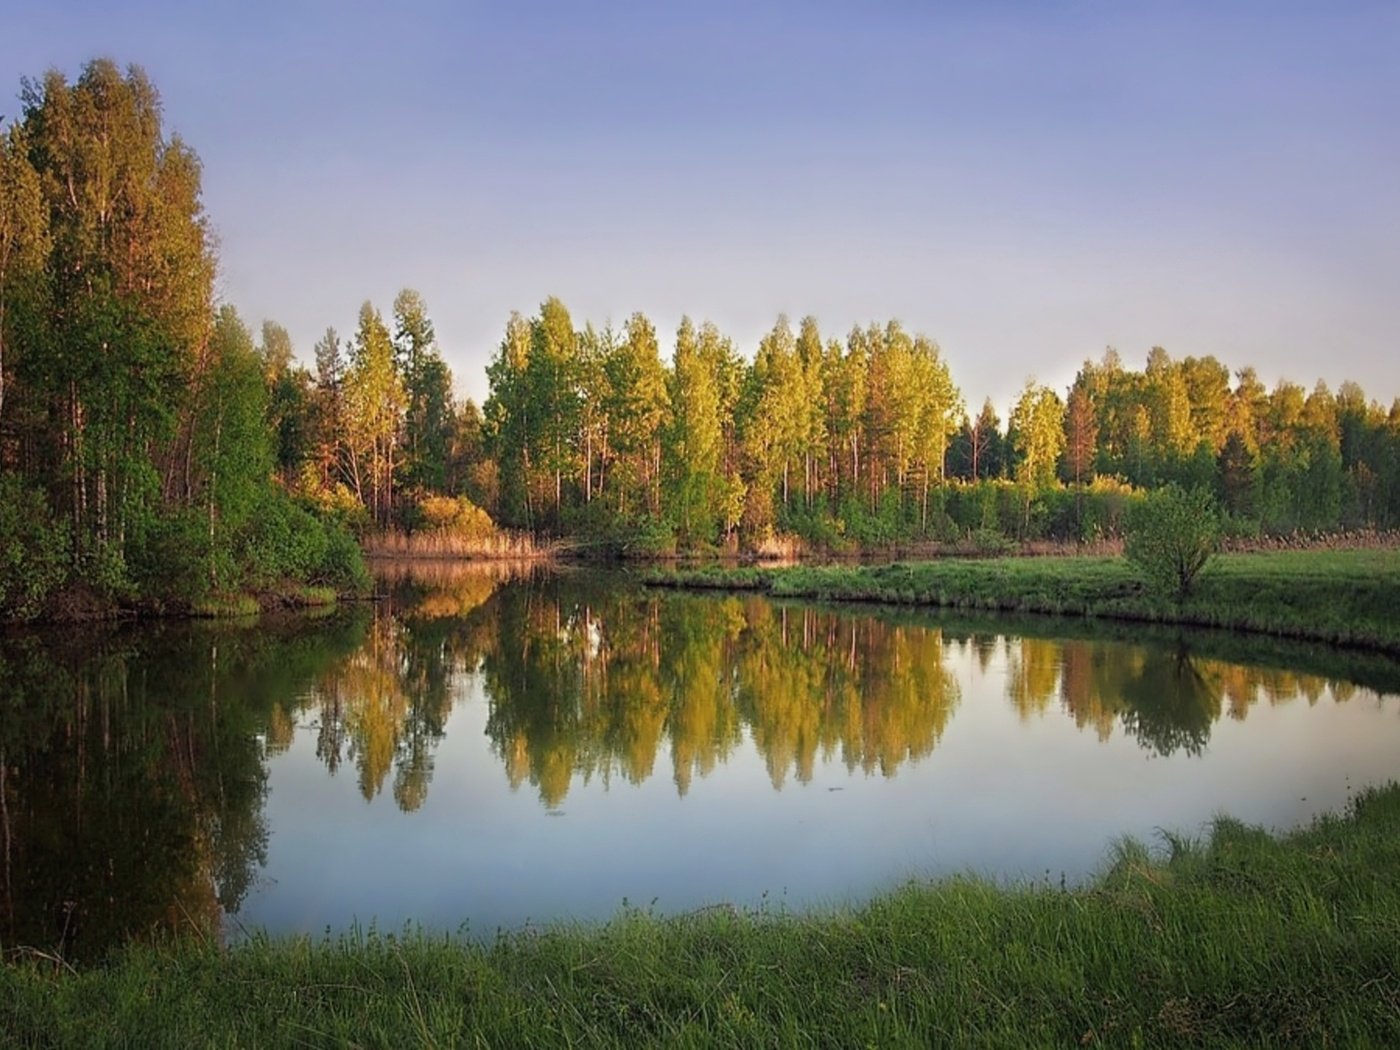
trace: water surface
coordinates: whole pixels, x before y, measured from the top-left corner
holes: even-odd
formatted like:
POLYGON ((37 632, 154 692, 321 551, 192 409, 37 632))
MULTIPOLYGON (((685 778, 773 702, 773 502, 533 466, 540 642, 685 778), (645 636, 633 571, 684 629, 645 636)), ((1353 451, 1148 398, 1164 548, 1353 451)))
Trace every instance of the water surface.
POLYGON ((660 593, 596 571, 473 573, 422 569, 385 579, 390 599, 321 616, 236 624, 161 625, 84 635, 17 635, 0 640, 0 832, 3 836, 3 941, 83 955, 132 935, 192 923, 282 933, 410 924, 487 934, 531 922, 609 917, 625 902, 673 913, 723 902, 788 908, 859 900, 909 878, 970 871, 996 878, 1079 879, 1101 867, 1116 835, 1201 830, 1220 811, 1280 829, 1343 806, 1351 792, 1394 776, 1400 748, 1399 672, 1392 661, 1180 632, 1132 633, 1073 621, 969 621, 896 610, 773 602, 763 597, 660 593))

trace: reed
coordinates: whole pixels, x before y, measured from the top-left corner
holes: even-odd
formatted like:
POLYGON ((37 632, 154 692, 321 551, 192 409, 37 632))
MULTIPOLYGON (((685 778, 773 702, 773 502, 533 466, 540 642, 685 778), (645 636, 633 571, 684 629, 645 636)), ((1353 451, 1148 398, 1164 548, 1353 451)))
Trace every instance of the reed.
POLYGON ((539 539, 528 533, 502 530, 483 536, 469 536, 445 529, 410 532, 391 530, 369 534, 362 538, 361 544, 366 556, 373 558, 474 559, 483 560, 514 560, 551 558, 557 556, 564 547, 557 541, 539 539))

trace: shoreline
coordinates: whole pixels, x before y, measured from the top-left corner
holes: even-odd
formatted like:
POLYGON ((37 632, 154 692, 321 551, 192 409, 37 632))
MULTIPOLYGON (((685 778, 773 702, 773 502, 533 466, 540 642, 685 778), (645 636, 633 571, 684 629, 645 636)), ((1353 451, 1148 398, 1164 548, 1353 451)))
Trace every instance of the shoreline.
POLYGON ((1303 827, 1278 834, 1221 817, 1201 840, 1166 831, 1155 848, 1120 839, 1101 875, 1078 887, 1036 881, 1001 886, 972 876, 906 884, 857 907, 791 912, 716 907, 668 918, 632 908, 601 924, 561 923, 506 933, 487 943, 423 931, 367 932, 318 939, 257 937, 228 948, 194 932, 174 941, 130 945, 103 963, 76 968, 46 952, 7 946, 0 970, 0 1027, 17 1046, 106 1045, 153 1041, 166 1045, 277 1045, 308 1040, 319 1045, 959 1045, 1261 1045, 1290 1044, 1393 1045, 1400 1037, 1400 958, 1394 937, 1400 900, 1400 784, 1360 791, 1343 814, 1326 814, 1303 827))
POLYGON ((775 597, 837 602, 864 602, 980 613, 1029 614, 1244 632, 1400 656, 1400 550, 1279 551, 1218 555, 1192 595, 1182 602, 1152 594, 1122 558, 1055 556, 1036 558, 958 559, 866 565, 646 570, 638 577, 648 586, 702 590, 757 591, 775 597))

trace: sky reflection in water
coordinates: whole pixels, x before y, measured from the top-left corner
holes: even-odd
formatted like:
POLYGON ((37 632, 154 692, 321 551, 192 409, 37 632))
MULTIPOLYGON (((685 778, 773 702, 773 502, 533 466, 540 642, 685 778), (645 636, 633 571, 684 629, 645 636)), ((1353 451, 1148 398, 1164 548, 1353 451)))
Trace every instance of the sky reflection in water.
POLYGON ((530 922, 611 916, 624 902, 674 913, 719 902, 789 908, 856 900, 911 877, 973 871, 999 878, 1079 878, 1099 867, 1116 835, 1153 839, 1158 828, 1200 832, 1217 812, 1280 828, 1344 805, 1350 792, 1394 776, 1400 738, 1394 662, 1211 635, 1129 633, 1080 621, 971 622, 906 611, 773 603, 762 597, 655 593, 602 573, 418 570, 389 579, 389 601, 258 626, 164 625, 78 637, 17 636, 0 641, 0 800, 5 845, 0 941, 92 954, 127 937, 191 922, 284 932, 414 924, 486 935, 530 922))

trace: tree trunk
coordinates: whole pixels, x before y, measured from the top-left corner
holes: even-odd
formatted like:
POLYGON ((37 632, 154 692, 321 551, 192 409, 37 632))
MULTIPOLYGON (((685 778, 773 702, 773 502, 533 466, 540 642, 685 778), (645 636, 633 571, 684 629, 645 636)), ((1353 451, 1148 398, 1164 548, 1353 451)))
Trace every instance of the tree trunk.
POLYGON ((211 470, 207 493, 207 520, 209 551, 209 566, 211 586, 217 589, 218 584, 217 573, 217 563, 215 555, 215 535, 216 529, 215 494, 217 483, 217 467, 221 438, 221 425, 222 421, 221 416, 215 420, 213 463, 211 470))
POLYGON ((592 496, 592 429, 585 426, 585 504, 591 504, 592 496))
POLYGON ((5 389, 4 378, 4 337, 5 299, 3 293, 3 281, 4 267, 0 264, 0 424, 3 424, 3 414, 5 389))
POLYGON ((3 837, 4 873, 6 914, 9 921, 13 924, 14 916, 14 901, 12 883, 12 833, 7 794, 7 753, 0 747, 0 833, 3 837))

